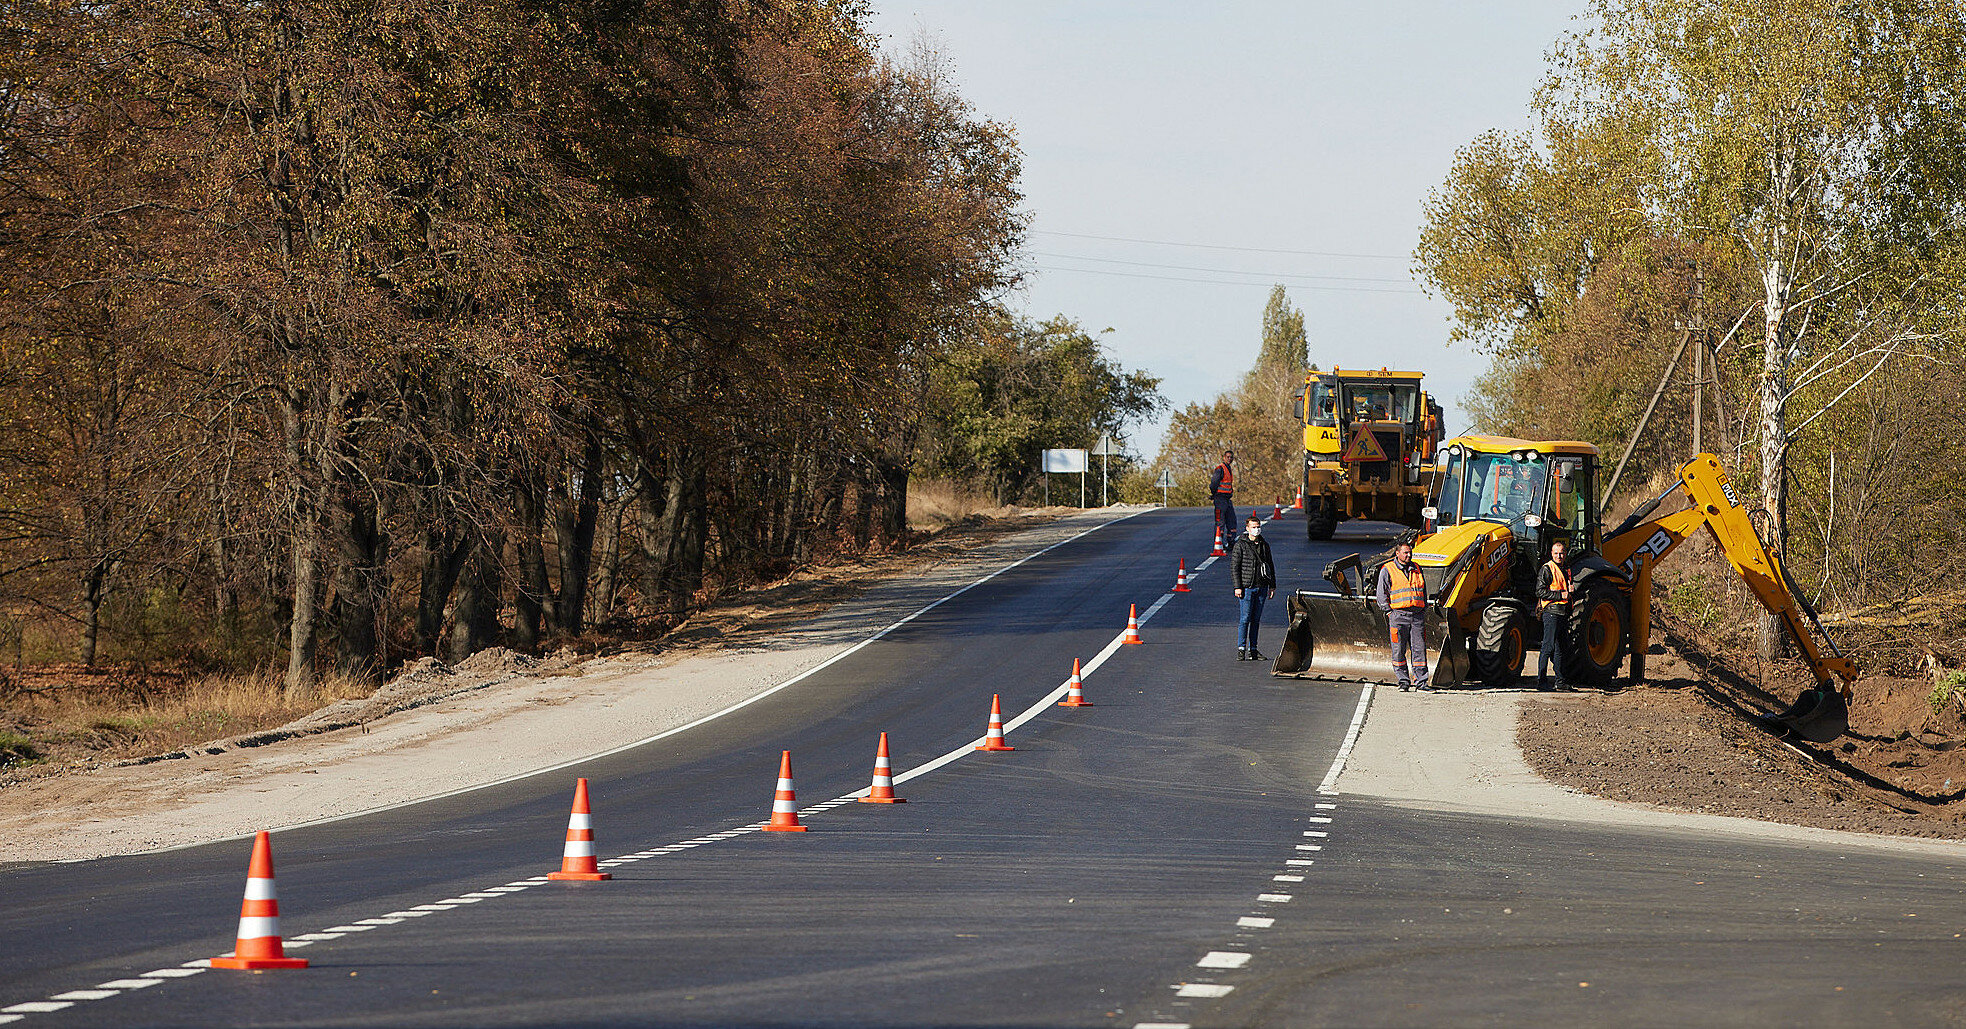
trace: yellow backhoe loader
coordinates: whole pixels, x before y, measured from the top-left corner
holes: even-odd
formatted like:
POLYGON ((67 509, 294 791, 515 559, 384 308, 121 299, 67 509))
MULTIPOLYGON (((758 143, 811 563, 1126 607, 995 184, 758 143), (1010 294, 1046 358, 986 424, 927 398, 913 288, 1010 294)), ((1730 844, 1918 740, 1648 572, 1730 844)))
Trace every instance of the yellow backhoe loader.
POLYGON ((1418 529, 1423 523, 1420 512, 1428 501, 1437 448, 1443 436, 1443 413, 1439 404, 1421 388, 1422 372, 1334 368, 1329 372, 1311 372, 1295 401, 1296 413, 1303 426, 1304 456, 1303 487, 1307 532, 1311 540, 1329 540, 1341 520, 1364 519, 1396 522, 1418 529))
MULTIPOLYGON (((1713 534, 1723 554, 1765 606, 1785 621, 1818 682, 1786 710, 1765 716, 1766 723, 1818 742, 1832 741, 1847 729, 1848 686, 1858 669, 1840 654, 1772 551, 1764 545, 1716 457, 1703 453, 1679 468, 1676 484, 1609 530, 1602 529, 1594 496, 1600 454, 1593 444, 1571 441, 1532 441, 1480 435, 1459 437, 1442 446, 1434 501, 1424 512, 1428 525, 1415 539, 1414 562, 1422 569, 1429 600, 1426 644, 1435 687, 1472 680, 1489 687, 1513 686, 1541 635, 1533 617, 1535 576, 1557 538, 1569 542, 1573 585, 1561 658, 1566 679, 1583 686, 1608 687, 1628 655, 1632 683, 1642 682, 1649 637, 1649 602, 1652 568, 1703 526, 1713 534), (1686 502, 1668 513, 1656 514, 1675 495, 1686 502)), ((1272 669, 1276 676, 1391 682, 1387 620, 1372 599, 1383 555, 1369 562, 1354 554, 1328 565, 1324 573, 1334 590, 1296 590, 1289 596, 1290 626, 1272 669)))

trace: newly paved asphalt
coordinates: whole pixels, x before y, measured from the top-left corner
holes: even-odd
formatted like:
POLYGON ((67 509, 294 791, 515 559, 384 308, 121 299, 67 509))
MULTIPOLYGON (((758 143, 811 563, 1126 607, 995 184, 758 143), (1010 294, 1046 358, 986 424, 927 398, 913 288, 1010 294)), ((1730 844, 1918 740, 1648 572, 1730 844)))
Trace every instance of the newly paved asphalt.
MULTIPOLYGON (((1787 1024, 1945 1024, 1966 1012, 1959 974, 1966 915, 1956 868, 1947 861, 1488 817, 1417 813, 1317 791, 1352 720, 1360 688, 1271 680, 1265 664, 1233 662, 1235 608, 1220 561, 1146 623, 1144 645, 1120 647, 1085 682, 1093 708, 1051 708, 1009 734, 1015 753, 969 754, 900 785, 906 805, 845 804, 807 816, 808 834, 733 833, 766 817, 780 749, 792 750, 802 805, 865 788, 876 733, 890 732, 897 773, 952 752, 980 734, 992 692, 1013 716, 1058 687, 1073 660, 1104 651, 1134 602, 1144 610, 1166 592, 1177 556, 1194 568, 1209 549, 1211 513, 1192 509, 1148 513, 1104 527, 969 591, 803 682, 730 716, 633 751, 490 789, 275 836, 283 921, 288 938, 375 919, 294 952, 315 963, 306 971, 145 976, 229 950, 248 847, 235 842, 146 856, 0 870, 0 1018, 16 1003, 24 1025, 895 1025, 1787 1024), (663 852, 616 868, 610 883, 527 883, 557 865, 573 777, 591 779, 600 855, 663 852)), ((1285 586, 1311 582, 1327 559, 1372 543, 1308 544, 1294 518, 1270 528, 1285 586)), ((1281 604, 1270 610, 1267 652, 1280 636, 1281 604)))

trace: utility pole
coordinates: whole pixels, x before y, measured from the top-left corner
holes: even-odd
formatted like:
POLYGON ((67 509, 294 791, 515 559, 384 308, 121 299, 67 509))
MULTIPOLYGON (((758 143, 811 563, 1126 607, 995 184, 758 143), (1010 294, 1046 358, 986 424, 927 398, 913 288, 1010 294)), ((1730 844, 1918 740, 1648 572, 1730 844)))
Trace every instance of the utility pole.
POLYGON ((1706 389, 1705 370, 1708 342, 1706 324, 1704 320, 1704 269, 1696 261, 1693 294, 1694 309, 1689 329, 1694 339, 1692 418, 1692 452, 1696 455, 1703 452, 1703 401, 1706 389))

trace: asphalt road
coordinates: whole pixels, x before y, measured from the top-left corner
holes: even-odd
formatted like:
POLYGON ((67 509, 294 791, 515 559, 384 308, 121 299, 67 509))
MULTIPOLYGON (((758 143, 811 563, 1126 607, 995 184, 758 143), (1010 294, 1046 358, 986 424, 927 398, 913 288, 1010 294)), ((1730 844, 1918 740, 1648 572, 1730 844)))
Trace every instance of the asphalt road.
MULTIPOLYGON (((148 976, 229 950, 248 847, 235 842, 144 856, 0 870, 0 1010, 33 1025, 910 1025, 1682 1024, 1943 1023, 1962 1016, 1956 979, 1966 913, 1955 868, 1943 861, 1505 819, 1415 813, 1317 791, 1355 715, 1360 688, 1271 680, 1265 664, 1233 662, 1235 608, 1220 561, 1146 621, 1144 645, 1115 647, 1084 683, 1092 708, 1047 707, 1009 734, 1015 753, 969 753, 898 785, 906 805, 842 804, 807 814, 807 834, 746 832, 768 814, 780 749, 792 750, 801 804, 809 807, 866 787, 876 733, 889 731, 897 773, 957 752, 980 734, 992 692, 1012 717, 1058 689, 1074 659, 1106 654, 1132 602, 1146 610, 1166 593, 1177 556, 1194 568, 1209 549, 1211 514, 1191 509, 1149 513, 1106 526, 966 592, 788 690, 686 733, 571 769, 415 806, 278 834, 275 844, 284 929, 314 966, 304 971, 148 976), (639 856, 604 883, 537 883, 557 863, 574 776, 591 779, 599 854, 639 856)), ((1270 529, 1286 588, 1358 543, 1311 546, 1289 518, 1270 529)), ((1280 636, 1281 604, 1270 609, 1267 653, 1280 636)))

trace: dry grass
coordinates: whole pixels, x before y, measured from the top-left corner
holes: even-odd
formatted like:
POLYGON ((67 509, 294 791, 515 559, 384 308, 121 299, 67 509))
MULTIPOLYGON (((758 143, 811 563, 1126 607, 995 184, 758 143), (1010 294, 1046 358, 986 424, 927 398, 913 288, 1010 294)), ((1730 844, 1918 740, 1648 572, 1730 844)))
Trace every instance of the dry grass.
POLYGON ((906 518, 911 529, 932 530, 959 523, 974 517, 998 517, 1013 511, 997 503, 994 497, 951 481, 913 479, 910 484, 906 518))
POLYGON ((16 673, 0 702, 0 769, 111 760, 169 752, 190 745, 276 727, 337 700, 368 696, 374 687, 335 676, 326 677, 314 701, 294 704, 283 695, 280 674, 271 668, 243 674, 191 676, 133 669, 91 669, 56 666, 16 673))

